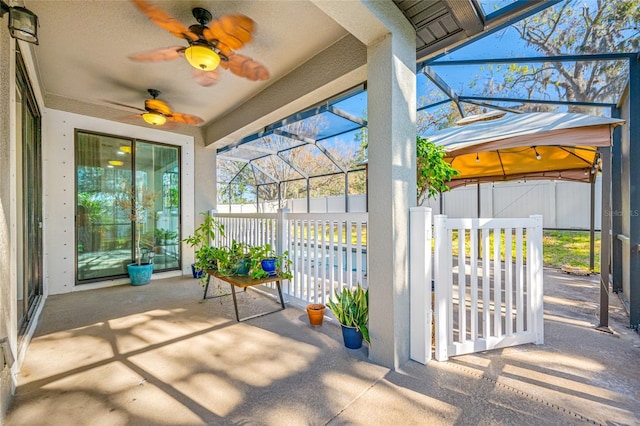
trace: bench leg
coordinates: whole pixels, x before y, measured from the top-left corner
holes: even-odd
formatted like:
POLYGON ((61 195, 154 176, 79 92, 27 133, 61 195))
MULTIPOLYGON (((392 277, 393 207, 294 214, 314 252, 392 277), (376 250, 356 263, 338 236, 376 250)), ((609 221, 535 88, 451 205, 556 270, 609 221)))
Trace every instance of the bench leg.
POLYGON ((207 299, 207 293, 208 289, 211 279, 211 275, 208 274, 207 276, 207 280, 204 291, 203 299, 207 299))
POLYGON ((240 322, 238 310, 236 294, 234 285, 230 284, 232 293, 234 306, 236 318, 238 322, 240 322))
POLYGON ((281 281, 277 280, 279 281, 276 281, 276 284, 279 296, 281 305, 283 310, 285 309, 284 301, 281 288, 281 281))

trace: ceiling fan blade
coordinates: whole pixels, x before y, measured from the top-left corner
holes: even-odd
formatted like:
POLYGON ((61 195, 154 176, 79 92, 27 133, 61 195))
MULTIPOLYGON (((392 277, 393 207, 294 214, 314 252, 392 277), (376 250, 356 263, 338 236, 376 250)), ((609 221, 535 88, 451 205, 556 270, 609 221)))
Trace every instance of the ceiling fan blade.
POLYGON ((121 117, 122 120, 129 120, 140 119, 142 118, 142 114, 140 112, 139 114, 135 114, 121 117))
POLYGON ((140 108, 125 104, 113 101, 107 100, 103 100, 103 102, 118 106, 136 110, 140 111, 145 112, 145 110, 140 108))
POLYGON ((173 34, 174 36, 194 41, 198 40, 198 36, 187 28, 187 27, 162 9, 143 0, 133 0, 133 2, 139 10, 143 13, 153 22, 157 25, 173 34))
POLYGON ((221 53, 227 57, 234 54, 233 50, 230 47, 223 43, 219 41, 218 42, 216 45, 216 47, 220 52, 221 53))
POLYGON ((211 71, 204 71, 199 69, 193 68, 193 76, 195 81, 201 86, 208 87, 213 85, 217 83, 219 79, 219 73, 218 69, 211 71))
POLYGON ((150 51, 133 54, 129 55, 129 59, 137 61, 148 62, 152 62, 169 61, 184 56, 185 46, 173 46, 171 47, 163 48, 150 51))
POLYGON ((235 74, 253 81, 266 80, 270 77, 269 72, 265 66, 249 57, 237 54, 233 54, 228 57, 228 62, 221 62, 221 66, 226 69, 228 69, 235 74))
POLYGON ((172 112, 169 106, 166 102, 159 99, 146 99, 145 102, 145 109, 160 113, 164 115, 171 115, 172 112))
POLYGON ((201 125, 204 121, 203 119, 194 115, 187 114, 183 113, 174 113, 166 118, 170 121, 173 121, 184 124, 193 125, 201 125))
POLYGON ((243 15, 225 15, 211 22, 210 26, 203 31, 203 36, 209 41, 217 40, 233 49, 239 49, 252 40, 255 29, 255 22, 251 19, 243 15))

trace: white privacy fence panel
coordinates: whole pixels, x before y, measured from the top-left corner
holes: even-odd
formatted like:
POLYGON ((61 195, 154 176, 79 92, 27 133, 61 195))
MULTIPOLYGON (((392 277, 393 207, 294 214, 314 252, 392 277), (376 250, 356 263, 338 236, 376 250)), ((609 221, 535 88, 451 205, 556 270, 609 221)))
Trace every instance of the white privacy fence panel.
MULTIPOLYGON (((543 227, 548 228, 586 230, 590 228, 590 208, 591 184, 559 180, 551 181, 536 181, 487 183, 480 185, 480 217, 507 218, 518 218, 533 215, 543 215, 543 227)), ((478 217, 477 206, 477 185, 464 186, 442 194, 444 211, 440 212, 440 199, 428 199, 424 207, 432 207, 434 214, 445 214, 450 218, 461 218, 478 217)), ((601 229, 601 177, 597 176, 595 187, 595 229, 601 229)))
POLYGON ((543 344, 542 216, 534 215, 527 219, 450 219, 446 216, 436 215, 434 223, 435 340, 435 358, 441 362, 451 356, 533 342, 543 344))
POLYGON ((308 303, 326 303, 336 290, 356 287, 358 283, 367 288, 367 213, 310 213, 289 213, 287 209, 283 209, 277 213, 254 214, 212 213, 220 223, 224 224, 225 236, 216 238, 214 245, 219 247, 231 245, 233 240, 244 242, 249 245, 270 244, 280 252, 288 251, 293 277, 283 287, 284 293, 299 301, 301 305, 308 303))

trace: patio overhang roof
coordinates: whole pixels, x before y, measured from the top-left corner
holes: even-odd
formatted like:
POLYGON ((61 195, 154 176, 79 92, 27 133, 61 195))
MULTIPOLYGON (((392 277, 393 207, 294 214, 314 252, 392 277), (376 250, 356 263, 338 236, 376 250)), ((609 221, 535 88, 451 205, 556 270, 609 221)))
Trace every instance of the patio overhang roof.
POLYGON ((507 114, 500 118, 449 128, 426 136, 434 143, 446 149, 446 159, 460 174, 447 184, 451 188, 474 183, 534 179, 560 179, 587 182, 591 181, 597 170, 599 156, 596 148, 611 146, 612 132, 615 127, 622 124, 624 120, 573 113, 524 113, 522 114, 507 114))

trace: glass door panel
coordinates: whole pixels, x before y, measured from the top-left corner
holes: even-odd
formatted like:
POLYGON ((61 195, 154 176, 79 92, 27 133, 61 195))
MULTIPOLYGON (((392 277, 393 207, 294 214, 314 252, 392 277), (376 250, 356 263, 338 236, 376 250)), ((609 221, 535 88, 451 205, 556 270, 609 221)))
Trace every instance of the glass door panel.
POLYGON ((76 132, 76 190, 77 194, 76 219, 77 282, 87 282, 127 275, 126 265, 133 259, 133 228, 128 216, 115 202, 116 196, 123 187, 130 186, 132 177, 133 155, 132 140, 88 133, 76 132))
POLYGON ((169 146, 137 141, 136 146, 135 166, 136 172, 136 188, 142 187, 157 195, 154 202, 154 207, 144 217, 140 227, 143 255, 145 250, 153 254, 154 271, 159 271, 179 268, 180 262, 180 217, 179 148, 169 146))
POLYGON ((19 253, 17 260, 17 323, 19 336, 22 336, 32 318, 39 299, 42 294, 42 256, 43 250, 42 227, 42 182, 40 114, 27 75, 22 57, 19 53, 16 57, 16 137, 17 143, 18 187, 22 188, 19 194, 21 201, 17 207, 18 211, 17 228, 21 233, 17 241, 19 253))

